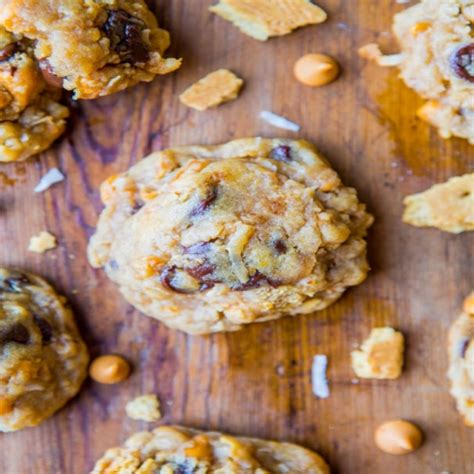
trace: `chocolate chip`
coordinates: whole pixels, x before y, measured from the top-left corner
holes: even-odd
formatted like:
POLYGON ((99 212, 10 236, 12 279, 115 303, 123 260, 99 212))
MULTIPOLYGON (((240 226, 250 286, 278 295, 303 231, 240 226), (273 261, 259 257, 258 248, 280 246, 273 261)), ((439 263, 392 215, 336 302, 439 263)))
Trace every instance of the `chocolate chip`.
POLYGON ((17 323, 12 326, 0 331, 0 344, 4 344, 13 342, 24 345, 28 343, 29 339, 29 333, 27 328, 19 323, 17 323))
POLYGON ((202 282, 203 278, 214 272, 216 268, 215 265, 209 262, 205 261, 205 262, 192 267, 186 268, 185 269, 185 270, 189 275, 198 280, 202 282))
POLYGON ((140 199, 136 199, 132 208, 132 215, 138 212, 145 204, 145 202, 144 201, 140 199))
POLYGON ((459 48, 452 54, 450 63, 452 68, 457 75, 457 76, 470 82, 474 82, 474 43, 469 44, 459 48))
POLYGON ((471 341, 470 339, 467 339, 463 340, 460 346, 460 357, 464 359, 468 348, 471 341))
POLYGON ((278 254, 282 254, 286 253, 287 249, 287 247, 284 241, 280 239, 273 241, 272 244, 274 248, 278 254))
POLYGON ((270 154, 270 158, 271 158, 278 161, 285 162, 290 162, 292 161, 291 150, 290 146, 286 145, 279 145, 272 150, 270 154))
POLYGON ((267 286, 278 287, 280 284, 280 282, 271 279, 264 275, 257 270, 249 279, 247 282, 239 284, 233 288, 236 291, 244 291, 258 288, 263 286, 267 286))
POLYGON ((128 62, 132 64, 146 62, 149 58, 149 52, 146 46, 143 42, 142 33, 146 26, 144 22, 128 13, 124 10, 120 9, 116 10, 109 10, 107 19, 101 28, 110 40, 110 48, 119 55, 122 62, 128 62))
POLYGON ((8 60, 15 52, 17 47, 16 43, 11 43, 0 50, 0 62, 8 60))
POLYGON ((211 206, 217 198, 218 194, 217 186, 212 186, 208 191, 206 197, 200 200, 196 206, 192 209, 190 213, 190 217, 195 217, 200 215, 206 212, 211 206))
POLYGON ((186 294, 192 293, 190 291, 176 286, 172 283, 176 275, 177 267, 175 266, 166 266, 163 270, 160 276, 160 280, 163 286, 169 290, 179 293, 186 294))
POLYGON ((50 85, 57 88, 62 88, 63 84, 63 78, 56 75, 48 59, 41 59, 39 62, 39 67, 42 75, 45 81, 50 85))
POLYGON ((17 293, 21 291, 25 285, 29 285, 31 283, 27 276, 20 273, 16 273, 11 276, 7 278, 0 282, 0 288, 5 287, 4 289, 8 291, 17 293))
POLYGON ((183 294, 190 294, 196 291, 205 291, 213 287, 218 282, 206 277, 215 270, 214 264, 204 263, 191 268, 179 269, 175 266, 165 267, 160 276, 160 280, 163 286, 169 290, 183 294), (178 287, 173 283, 177 271, 184 271, 194 278, 199 281, 200 285, 198 289, 191 290, 178 287))
POLYGON ((38 328, 41 334, 43 342, 48 345, 51 342, 53 334, 53 330, 51 326, 47 320, 33 313, 33 317, 34 321, 38 328))

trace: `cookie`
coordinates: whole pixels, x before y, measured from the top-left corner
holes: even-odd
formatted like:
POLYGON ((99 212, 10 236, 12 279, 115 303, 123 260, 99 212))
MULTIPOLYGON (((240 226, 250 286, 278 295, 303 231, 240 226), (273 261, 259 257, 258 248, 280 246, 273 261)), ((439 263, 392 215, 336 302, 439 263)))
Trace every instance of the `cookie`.
POLYGON ((390 327, 373 328, 369 337, 363 343, 360 350, 351 352, 352 368, 358 377, 372 379, 396 379, 401 375, 403 363, 404 341, 403 334, 390 327))
POLYGON ((265 474, 280 473, 303 474, 329 474, 330 470, 327 464, 318 454, 295 444, 240 437, 235 437, 216 432, 205 432, 187 428, 171 426, 162 426, 150 432, 137 433, 128 439, 123 447, 109 449, 95 465, 91 474, 140 473, 158 473, 167 474, 192 473, 229 473, 242 474, 246 473, 265 474))
POLYGON ((218 4, 212 6, 208 9, 213 12, 236 25, 242 32, 258 40, 264 41, 273 36, 279 36, 288 34, 293 30, 300 27, 313 24, 317 24, 325 21, 327 17, 326 13, 319 7, 310 0, 278 0, 278 2, 271 0, 220 0, 218 4))
POLYGON ((343 185, 335 172, 310 143, 296 140, 251 138, 237 140, 218 146, 193 146, 170 149, 152 154, 125 173, 109 178, 100 188, 105 207, 88 248, 89 261, 96 268, 103 267, 130 303, 146 314, 160 320, 171 327, 195 334, 237 330, 245 324, 275 319, 287 314, 307 314, 326 307, 338 299, 346 288, 361 283, 368 273, 365 236, 372 219, 358 199, 355 190, 343 185))
POLYGON ((401 77, 407 85, 428 101, 418 112, 418 116, 438 128, 442 137, 447 138, 454 136, 465 138, 474 144, 474 44, 472 34, 472 24, 474 20, 474 2, 470 0, 425 0, 397 14, 394 19, 393 29, 401 48, 401 54, 378 58, 379 64, 398 65, 401 77))
POLYGON ((463 313, 459 317, 452 325, 449 332, 448 346, 449 360, 449 368, 448 375, 451 385, 451 393, 456 400, 457 409, 461 414, 466 425, 474 427, 474 292, 465 300, 463 313))
POLYGON ((405 209, 403 216, 403 222, 419 227, 435 227, 448 232, 457 233, 474 230, 474 173, 452 178, 447 181, 447 182, 435 185, 423 192, 408 196, 404 199, 405 209))
POLYGON ((111 94, 143 81, 151 81, 156 75, 168 73, 180 67, 180 60, 163 57, 164 51, 169 47, 170 41, 168 32, 159 28, 156 18, 148 8, 144 0, 92 0, 87 2, 87 8, 81 0, 70 0, 66 2, 59 0, 3 0, 0 15, 0 23, 7 31, 32 43, 34 47, 34 53, 45 79, 54 86, 61 87, 73 92, 75 98, 89 99, 111 94))
POLYGON ((48 418, 77 393, 86 375, 88 360, 87 350, 78 332, 71 312, 65 304, 64 298, 58 295, 52 287, 42 279, 31 274, 0 268, 0 431, 7 432, 37 425, 48 418))
POLYGON ((203 111, 211 107, 213 107, 237 98, 239 92, 243 84, 243 80, 230 71, 225 69, 220 69, 207 75, 184 91, 180 96, 180 101, 185 105, 199 111, 203 111))

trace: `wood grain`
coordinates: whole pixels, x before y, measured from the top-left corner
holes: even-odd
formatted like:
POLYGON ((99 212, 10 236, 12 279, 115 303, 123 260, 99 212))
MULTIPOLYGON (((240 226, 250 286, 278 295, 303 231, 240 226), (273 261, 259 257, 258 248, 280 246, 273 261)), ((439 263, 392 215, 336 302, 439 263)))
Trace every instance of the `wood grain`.
POLYGON ((125 354, 135 365, 134 375, 120 386, 102 386, 88 381, 78 397, 40 427, 0 436, 0 473, 86 473, 105 449, 121 443, 129 434, 150 426, 127 419, 123 410, 127 400, 142 393, 157 392, 163 402, 164 422, 187 424, 202 428, 218 428, 231 433, 291 440, 321 451, 337 474, 438 473, 466 474, 474 472, 474 431, 463 426, 448 393, 445 343, 447 327, 458 312, 464 296, 474 287, 473 260, 474 234, 455 235, 410 227, 401 223, 402 197, 473 168, 474 148, 461 140, 442 141, 435 130, 415 119, 414 112, 420 100, 397 79, 397 72, 361 62, 355 52, 360 45, 376 40, 395 52, 396 46, 390 34, 391 15, 405 7, 391 0, 323 0, 319 2, 330 14, 329 22, 262 43, 247 37, 221 19, 206 12, 209 0, 156 0, 154 6, 163 25, 171 31, 173 43, 170 53, 184 57, 184 66, 178 72, 112 97, 78 104, 67 134, 52 150, 27 163, 0 166, 5 179, 0 179, 0 264, 21 267, 44 275, 69 297, 92 355, 111 351, 125 354), (130 308, 101 271, 94 271, 86 262, 85 249, 101 208, 97 186, 110 174, 122 171, 150 152, 173 145, 222 142, 241 136, 296 136, 264 124, 257 116, 262 108, 284 115, 302 125, 300 136, 316 143, 348 184, 355 186, 377 219, 369 238, 372 271, 366 283, 347 293, 336 305, 316 315, 255 325, 236 333, 192 338, 170 330, 130 308), (376 324, 398 327, 407 335, 407 367, 400 381, 363 381, 354 385, 348 354, 376 324), (178 96, 191 82, 220 67, 232 69, 247 81, 240 99, 204 113, 192 111, 179 104, 178 96), (372 440, 373 429, 383 420, 402 417, 416 421, 426 432, 426 444, 415 454, 395 459, 376 450, 372 440), (322 52, 336 56, 345 70, 340 80, 322 89, 306 89, 291 77, 293 61, 307 52, 322 52), (329 354, 330 399, 318 400, 311 394, 310 371, 312 356, 317 353, 329 354), (45 228, 58 236, 60 247, 42 257, 26 251, 30 236, 45 228), (65 182, 38 196, 32 191, 40 176, 56 165, 68 176, 65 182))

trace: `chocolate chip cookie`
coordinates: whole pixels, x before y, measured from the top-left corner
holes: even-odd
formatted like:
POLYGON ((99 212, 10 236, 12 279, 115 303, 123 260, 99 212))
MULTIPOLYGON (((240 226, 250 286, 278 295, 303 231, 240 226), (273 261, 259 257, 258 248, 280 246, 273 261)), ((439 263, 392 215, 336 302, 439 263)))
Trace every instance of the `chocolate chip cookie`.
POLYGON ((288 473, 295 474, 329 474, 330 470, 325 461, 316 453, 300 446, 288 443, 269 441, 251 438, 235 437, 215 432, 204 432, 187 428, 162 426, 150 432, 136 433, 125 442, 125 446, 109 449, 96 464, 91 474, 134 473, 146 473, 175 474, 196 473, 209 474, 213 473, 256 474, 288 473))
POLYGON ((463 417, 466 425, 474 427, 474 292, 464 301, 464 308, 463 312, 451 327, 449 334, 449 339, 448 348, 450 364, 448 374, 451 384, 451 394, 455 397, 458 410, 463 417))
POLYGON ((146 314, 156 318, 171 327, 195 334, 237 330, 244 324, 275 319, 287 314, 306 314, 325 308, 339 298, 346 288, 361 283, 368 272, 365 236, 372 219, 358 199, 355 190, 344 186, 335 172, 310 143, 304 141, 253 138, 236 140, 220 146, 194 146, 170 149, 152 154, 125 173, 109 178, 101 187, 102 199, 106 206, 100 217, 96 233, 89 242, 88 259, 94 267, 104 267, 109 277, 117 283, 127 300, 146 314))
POLYGON ((57 294, 53 288, 42 279, 34 275, 17 271, 0 268, 0 431, 8 432, 39 424, 49 417, 77 393, 85 377, 88 360, 88 353, 75 325, 72 314, 65 304, 65 299, 57 294))

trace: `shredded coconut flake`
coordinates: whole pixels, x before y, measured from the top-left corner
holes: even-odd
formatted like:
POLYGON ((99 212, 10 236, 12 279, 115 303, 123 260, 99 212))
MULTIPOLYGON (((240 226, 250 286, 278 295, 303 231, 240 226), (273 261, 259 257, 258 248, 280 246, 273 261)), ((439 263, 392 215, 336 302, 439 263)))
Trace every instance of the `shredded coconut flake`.
POLYGON ((312 371, 312 388, 313 392, 317 397, 322 398, 328 398, 330 393, 327 379, 326 374, 327 367, 328 363, 328 359, 326 355, 316 355, 313 360, 312 371))
POLYGON ((260 118, 264 120, 268 123, 276 127, 296 132, 300 130, 301 127, 297 124, 283 117, 268 111, 261 111, 260 118))
POLYGON ((64 180, 65 176, 62 174, 58 168, 51 168, 40 180, 36 187, 34 188, 34 192, 38 193, 43 192, 53 185, 64 180))

